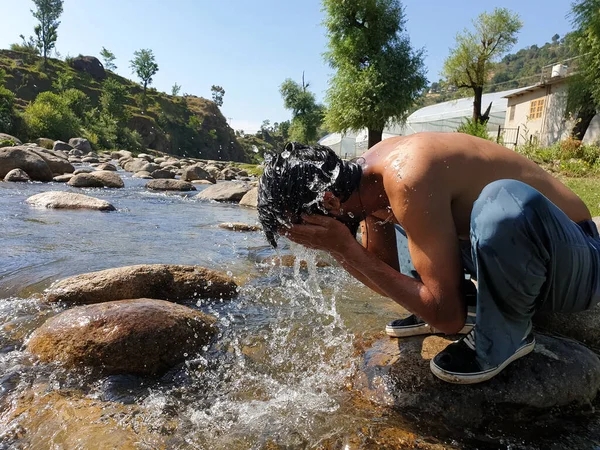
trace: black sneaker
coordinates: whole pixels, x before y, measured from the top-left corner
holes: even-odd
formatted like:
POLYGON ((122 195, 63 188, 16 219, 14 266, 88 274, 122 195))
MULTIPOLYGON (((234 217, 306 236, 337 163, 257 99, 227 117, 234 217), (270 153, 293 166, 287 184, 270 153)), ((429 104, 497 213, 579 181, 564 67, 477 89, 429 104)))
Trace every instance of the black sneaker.
POLYGON ((464 337, 459 340, 452 343, 434 357, 430 362, 430 367, 434 375, 446 382, 461 384, 473 384, 489 380, 500 372, 512 362, 530 353, 535 348, 535 338, 531 332, 522 342, 519 348, 507 359, 501 364, 496 367, 483 370, 476 357, 475 344, 475 328, 464 337))
MULTIPOLYGON (((421 319, 414 315, 411 315, 403 319, 398 319, 391 322, 386 326, 386 334, 392 337, 406 337, 430 334, 439 334, 443 333, 426 323, 421 319)), ((469 312, 464 327, 460 330, 458 334, 466 334, 472 330, 475 324, 476 316, 474 312, 469 312)))

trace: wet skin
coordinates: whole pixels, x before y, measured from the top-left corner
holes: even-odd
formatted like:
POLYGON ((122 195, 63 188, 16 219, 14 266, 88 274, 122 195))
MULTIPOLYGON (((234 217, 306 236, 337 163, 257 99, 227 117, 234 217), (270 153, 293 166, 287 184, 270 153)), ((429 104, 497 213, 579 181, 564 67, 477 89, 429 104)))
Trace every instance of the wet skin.
POLYGON ((293 226, 285 233, 290 239, 308 247, 328 251, 355 277, 377 292, 392 299, 436 328, 448 334, 456 332, 463 327, 467 315, 460 283, 462 268, 458 240, 469 240, 471 208, 484 187, 495 180, 514 179, 529 184, 547 197, 576 222, 592 218, 590 212, 582 201, 569 189, 534 163, 511 150, 489 141, 458 133, 420 133, 414 135, 389 139, 379 143, 364 154, 363 176, 358 190, 343 204, 331 193, 325 193, 324 206, 331 216, 303 216, 304 223, 293 226), (399 273, 394 228, 395 223, 401 224, 407 233, 410 253, 421 282, 399 273), (341 221, 353 220, 351 217, 363 219, 364 246, 360 245, 341 221))

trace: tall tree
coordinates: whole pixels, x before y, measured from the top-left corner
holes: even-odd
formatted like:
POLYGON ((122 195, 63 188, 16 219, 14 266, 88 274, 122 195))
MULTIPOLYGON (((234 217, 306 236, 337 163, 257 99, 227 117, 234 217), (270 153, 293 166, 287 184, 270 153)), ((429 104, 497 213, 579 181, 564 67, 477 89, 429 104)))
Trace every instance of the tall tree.
POLYGON ((115 59, 116 61, 116 56, 110 51, 104 47, 103 46, 100 55, 104 62, 104 67, 108 70, 114 71, 118 68, 117 67, 114 63, 115 59))
POLYGON ((309 84, 304 81, 304 75, 302 76, 302 85, 290 79, 286 79, 280 87, 280 92, 284 101, 284 107, 292 112, 292 120, 289 129, 289 134, 290 140, 305 143, 315 143, 318 137, 318 128, 321 124, 323 120, 323 106, 317 103, 316 99, 313 93, 308 90, 309 84))
POLYGON ((181 90, 181 85, 177 84, 179 83, 174 83, 174 84, 171 89, 171 92, 172 96, 178 96, 181 90))
POLYGON ((47 55, 55 46, 57 38, 57 29, 60 24, 58 20, 63 11, 63 0, 33 0, 36 9, 30 11, 39 22, 39 24, 35 26, 34 30, 36 37, 36 44, 43 54, 44 60, 44 64, 47 65, 47 55))
POLYGON ((427 83, 423 60, 423 50, 413 50, 405 30, 406 21, 403 7, 399 0, 324 0, 325 24, 329 41, 326 57, 330 65, 336 72, 331 79, 327 95, 329 106, 326 115, 326 123, 334 131, 369 129, 369 148, 381 140, 384 127, 390 123, 405 121, 409 109, 427 83))
POLYGON ((212 98, 215 104, 220 108, 223 104, 223 98, 225 94, 225 90, 220 86, 214 85, 211 88, 212 98))
POLYGON ((574 41, 580 55, 579 69, 576 75, 570 79, 567 106, 567 111, 577 117, 576 123, 571 133, 572 137, 578 139, 583 138, 593 118, 600 109, 600 0, 581 0, 573 4, 572 11, 573 24, 576 28, 574 41))
POLYGON ((134 59, 130 61, 133 72, 141 79, 143 86, 143 95, 146 96, 147 86, 152 84, 152 77, 158 72, 159 68, 151 49, 142 49, 134 52, 134 59))
POLYGON ((443 73, 449 83, 459 88, 472 89, 474 93, 473 112, 473 122, 485 123, 489 117, 489 109, 482 116, 482 98, 484 87, 489 80, 495 63, 517 42, 517 34, 522 27, 522 23, 518 15, 505 8, 497 8, 490 14, 485 12, 479 15, 477 19, 473 21, 474 31, 465 30, 456 36, 456 47, 452 49, 444 64, 443 73))

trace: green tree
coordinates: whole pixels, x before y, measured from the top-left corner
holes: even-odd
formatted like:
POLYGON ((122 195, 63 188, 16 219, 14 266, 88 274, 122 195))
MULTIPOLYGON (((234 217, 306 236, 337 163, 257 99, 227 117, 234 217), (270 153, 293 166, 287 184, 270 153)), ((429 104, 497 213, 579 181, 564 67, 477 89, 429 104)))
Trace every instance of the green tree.
POLYGON ((139 77, 143 85, 143 95, 146 96, 147 86, 152 84, 152 77, 158 72, 159 68, 151 49, 141 49, 141 50, 134 52, 134 59, 130 63, 134 73, 139 77))
POLYGON ((71 137, 79 135, 81 130, 81 121, 75 114, 66 98, 60 95, 48 91, 40 93, 36 98, 35 101, 28 105, 23 114, 24 119, 29 137, 33 139, 40 137, 47 137, 53 139, 58 139, 68 141, 71 137))
POLYGON ((475 31, 464 30, 456 36, 456 46, 451 51, 449 56, 444 63, 443 72, 449 83, 459 88, 472 89, 474 93, 473 114, 472 118, 473 122, 487 122, 490 107, 486 113, 482 116, 482 98, 484 87, 488 81, 497 60, 511 48, 517 41, 517 35, 522 26, 519 16, 505 8, 497 8, 490 14, 483 12, 473 23, 475 31))
POLYGON ((178 96, 181 90, 181 86, 178 84, 176 83, 172 86, 171 91, 172 96, 178 96))
POLYGON ((284 101, 284 107, 292 112, 292 120, 289 129, 290 140, 305 143, 315 143, 317 140, 317 131, 323 120, 323 106, 317 103, 314 94, 308 90, 309 84, 305 83, 303 74, 302 85, 290 79, 286 79, 280 87, 280 92, 284 101))
POLYGON ((9 133, 13 131, 15 115, 14 106, 15 97, 13 93, 4 86, 6 74, 4 70, 0 69, 0 132, 9 133))
POLYGON ((580 139, 584 137, 591 121, 600 107, 600 0, 581 0, 573 4, 572 11, 573 24, 576 28, 574 42, 581 56, 578 73, 570 79, 567 106, 567 111, 577 117, 575 126, 571 133, 574 138, 580 139))
POLYGON ((66 92, 65 91, 74 87, 74 79, 70 72, 65 70, 66 71, 61 71, 57 73, 56 79, 52 83, 52 88, 58 93, 66 92))
POLYGON ((215 104, 220 108, 223 104, 223 98, 225 94, 225 90, 220 86, 214 85, 211 88, 212 98, 215 104))
POLYGON ((100 55, 104 62, 104 66, 107 70, 114 71, 118 68, 117 67, 114 63, 115 59, 116 61, 116 56, 110 51, 104 47, 102 47, 102 51, 101 49, 100 55))
POLYGON ((129 119, 130 115, 126 108, 127 96, 128 92, 126 87, 115 79, 111 78, 107 78, 102 85, 102 92, 100 98, 100 103, 102 115, 107 116, 114 120, 117 124, 122 125, 129 119))
POLYGON ((328 50, 325 55, 330 65, 336 72, 330 81, 327 97, 329 108, 326 115, 326 122, 333 131, 368 129, 370 147, 381 140, 384 127, 389 123, 401 122, 406 119, 409 109, 426 85, 422 50, 413 50, 404 28, 406 22, 403 8, 399 0, 323 0, 328 41, 328 50))
POLYGON ((47 65, 47 55, 55 46, 57 38, 57 29, 60 24, 58 20, 63 11, 63 0, 33 0, 36 9, 31 11, 33 15, 40 23, 35 26, 34 30, 36 37, 36 44, 43 54, 44 60, 44 64, 47 65))

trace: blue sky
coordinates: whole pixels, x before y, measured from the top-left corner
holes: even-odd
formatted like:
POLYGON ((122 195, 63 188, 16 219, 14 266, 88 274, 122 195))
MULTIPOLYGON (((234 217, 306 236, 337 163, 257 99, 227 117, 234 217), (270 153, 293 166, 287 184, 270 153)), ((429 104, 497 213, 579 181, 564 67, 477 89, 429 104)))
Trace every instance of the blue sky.
MULTIPOLYGON (((58 34, 57 49, 62 56, 97 55, 103 46, 115 53, 118 74, 132 78, 129 62, 135 49, 148 48, 153 50, 160 68, 153 85, 159 90, 169 92, 174 82, 182 85, 182 92, 210 98, 210 88, 214 83, 223 86, 226 91, 222 110, 233 128, 254 132, 266 118, 273 122, 289 119, 290 115, 283 107, 278 88, 285 78, 300 80, 303 70, 319 100, 323 99, 331 71, 322 58, 327 43, 321 23, 323 19, 320 0, 65 0, 58 34)), ((563 35, 572 29, 568 15, 570 7, 569 0, 510 0, 494 3, 477 0, 458 0, 451 2, 436 0, 404 0, 407 29, 414 47, 425 48, 429 80, 436 81, 457 32, 469 27, 472 19, 482 12, 496 7, 506 7, 518 13, 525 22, 515 49, 547 42, 556 33, 563 35)), ((0 32, 0 48, 7 48, 11 43, 19 41, 19 34, 33 35, 34 20, 31 14, 32 2, 28 0, 0 0, 1 21, 0 32)))

